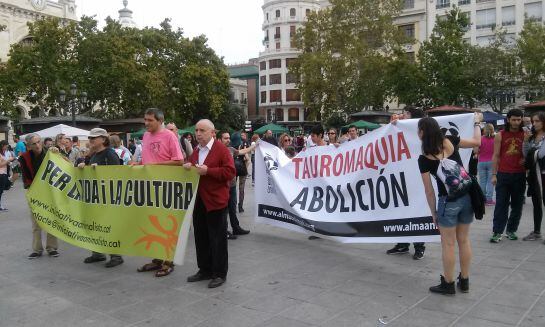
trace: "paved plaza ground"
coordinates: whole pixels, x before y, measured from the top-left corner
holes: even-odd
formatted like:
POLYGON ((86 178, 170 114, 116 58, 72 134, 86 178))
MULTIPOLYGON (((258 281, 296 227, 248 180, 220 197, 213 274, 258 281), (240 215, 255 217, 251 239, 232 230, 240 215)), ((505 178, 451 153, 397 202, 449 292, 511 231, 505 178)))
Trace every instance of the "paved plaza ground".
MULTIPOLYGON (((137 273, 136 268, 148 260, 126 256, 124 265, 111 269, 104 268, 102 263, 88 265, 82 262, 89 252, 61 242, 59 258, 44 257, 31 261, 26 258, 31 251, 31 227, 29 213, 21 183, 5 194, 3 202, 9 211, 0 214, 0 326, 94 326, 220 326, 224 327, 267 326, 289 327, 312 326, 545 326, 545 245, 541 243, 503 240, 500 244, 489 244, 492 209, 488 210, 485 220, 474 223, 471 234, 474 253, 470 293, 449 297, 429 293, 428 287, 437 283, 441 269, 440 244, 428 244, 425 259, 414 261, 411 255, 387 256, 388 244, 344 245, 321 239, 309 241, 305 235, 253 222, 253 189, 248 182, 246 212, 240 216, 243 227, 251 229, 251 234, 229 242, 229 272, 226 285, 216 289, 208 289, 205 282, 188 284, 185 277, 197 271, 193 237, 190 237, 186 263, 169 276, 161 279, 155 278, 149 273, 137 273)), ((522 237, 532 229, 532 205, 528 198, 519 232, 522 237)))

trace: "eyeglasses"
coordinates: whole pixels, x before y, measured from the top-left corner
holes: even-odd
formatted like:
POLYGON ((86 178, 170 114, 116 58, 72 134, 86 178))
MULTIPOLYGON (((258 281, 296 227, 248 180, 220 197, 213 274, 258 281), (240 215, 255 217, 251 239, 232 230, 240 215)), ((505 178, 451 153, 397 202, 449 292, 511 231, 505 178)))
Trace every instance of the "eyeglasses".
POLYGON ((334 132, 329 132, 326 134, 331 135, 336 135, 336 133, 334 132))
POLYGON ((284 139, 283 142, 291 142, 291 140, 289 139, 284 139))

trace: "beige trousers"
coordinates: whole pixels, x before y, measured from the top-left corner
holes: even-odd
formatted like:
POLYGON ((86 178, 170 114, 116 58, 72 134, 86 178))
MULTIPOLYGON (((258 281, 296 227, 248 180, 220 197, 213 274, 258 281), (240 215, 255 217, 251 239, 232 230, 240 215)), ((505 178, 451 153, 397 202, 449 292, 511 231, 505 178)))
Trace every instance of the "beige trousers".
MULTIPOLYGON (((36 221, 31 214, 32 228, 32 232, 33 236, 32 245, 33 251, 41 253, 43 252, 42 235, 42 231, 40 227, 36 221)), ((50 234, 46 233, 46 251, 49 252, 53 250, 58 250, 58 243, 57 238, 50 234)))

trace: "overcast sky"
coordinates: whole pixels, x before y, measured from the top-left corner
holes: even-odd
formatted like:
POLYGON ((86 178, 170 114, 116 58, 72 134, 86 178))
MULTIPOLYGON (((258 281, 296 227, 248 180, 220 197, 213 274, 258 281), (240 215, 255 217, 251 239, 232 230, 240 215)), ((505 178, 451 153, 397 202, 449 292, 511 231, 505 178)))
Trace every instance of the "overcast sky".
MULTIPOLYGON (((264 0, 129 0, 128 8, 133 11, 133 17, 139 27, 150 26, 158 26, 164 18, 171 18, 173 27, 176 28, 181 27, 184 31, 186 36, 192 37, 202 34, 207 36, 209 46, 215 50, 218 55, 224 57, 225 63, 230 64, 247 62, 248 59, 257 57, 263 47, 261 42, 263 37, 261 26, 263 22, 263 16, 261 6, 264 0)), ((96 16, 102 27, 104 19, 108 16, 118 19, 118 10, 123 8, 123 0, 76 0, 78 15, 96 16)))

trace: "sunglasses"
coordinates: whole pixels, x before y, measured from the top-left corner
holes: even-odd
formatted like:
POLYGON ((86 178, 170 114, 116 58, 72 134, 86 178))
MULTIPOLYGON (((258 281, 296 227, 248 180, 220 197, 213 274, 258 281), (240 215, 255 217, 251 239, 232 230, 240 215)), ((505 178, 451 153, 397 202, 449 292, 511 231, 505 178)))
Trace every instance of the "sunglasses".
POLYGON ((330 135, 336 135, 336 133, 334 132, 330 132, 326 134, 330 135))

